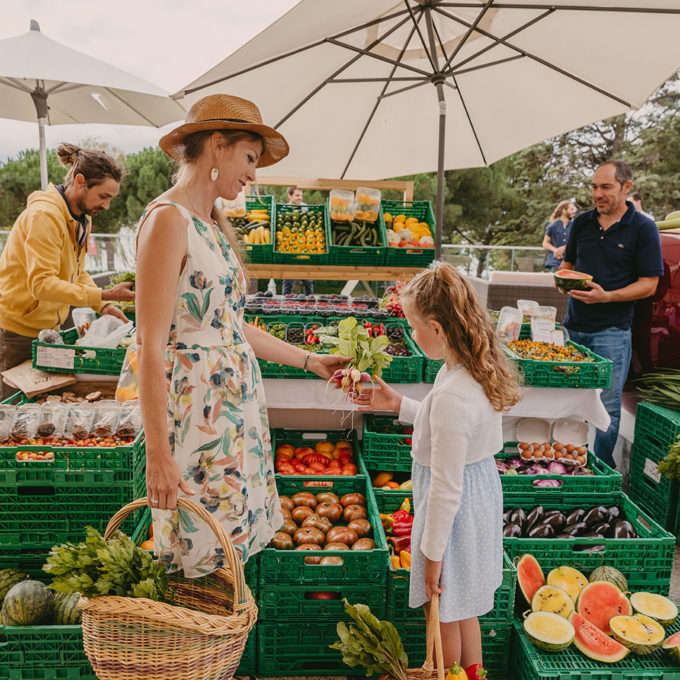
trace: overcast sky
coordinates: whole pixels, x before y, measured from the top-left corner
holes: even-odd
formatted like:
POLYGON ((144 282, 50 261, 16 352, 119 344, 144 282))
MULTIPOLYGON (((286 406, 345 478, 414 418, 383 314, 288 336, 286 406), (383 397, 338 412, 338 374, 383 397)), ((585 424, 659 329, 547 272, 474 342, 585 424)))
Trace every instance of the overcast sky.
MULTIPOLYGON (((2 17, 0 39, 17 36, 28 31, 31 18, 37 20, 43 33, 53 39, 140 77, 172 93, 178 90, 219 62, 294 6, 298 0, 251 0, 247 2, 232 0, 117 0, 107 3, 100 0, 1 0, 2 17)), ((78 141, 84 138, 96 137, 126 151, 134 151, 156 143, 164 130, 149 127, 94 125, 46 125, 46 145, 52 149, 61 141, 78 141)), ((19 150, 38 147, 37 124, 0 119, 0 161, 16 154, 19 150)))

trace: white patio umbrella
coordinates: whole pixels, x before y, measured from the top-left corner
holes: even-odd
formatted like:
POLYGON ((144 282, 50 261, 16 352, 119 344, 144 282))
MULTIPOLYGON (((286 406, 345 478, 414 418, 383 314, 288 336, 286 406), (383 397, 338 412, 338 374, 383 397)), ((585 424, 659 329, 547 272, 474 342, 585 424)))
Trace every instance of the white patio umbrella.
POLYGON ((24 121, 37 120, 39 128, 41 183, 44 190, 48 184, 44 124, 98 123, 161 126, 184 117, 184 109, 158 87, 106 63, 63 45, 43 35, 37 22, 32 20, 29 32, 16 37, 0 40, 0 117, 24 121))
POLYGON ((302 0, 290 11, 226 59, 173 96, 187 105, 209 93, 226 92, 254 100, 262 111, 264 120, 274 125, 289 139, 291 154, 276 166, 280 175, 375 179, 438 170, 437 250, 440 254, 444 170, 484 165, 550 137, 642 105, 652 91, 680 67, 677 45, 680 32, 680 2, 676 0, 463 0, 455 2, 440 0, 302 0))

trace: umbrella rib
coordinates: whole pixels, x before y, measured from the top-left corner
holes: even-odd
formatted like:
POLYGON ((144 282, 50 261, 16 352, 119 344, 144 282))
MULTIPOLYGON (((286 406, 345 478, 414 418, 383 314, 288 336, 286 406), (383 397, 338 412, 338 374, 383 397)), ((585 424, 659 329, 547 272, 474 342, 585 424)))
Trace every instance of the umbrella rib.
POLYGON ((474 31, 485 15, 495 0, 487 0, 486 4, 481 9, 478 15, 472 24, 468 27, 467 31, 460 42, 455 49, 442 68, 442 71, 446 71, 460 51, 465 45, 470 36, 474 31))
POLYGON ((386 33, 375 40, 363 50, 359 50, 359 53, 339 68, 330 76, 326 78, 305 97, 276 124, 273 128, 277 129, 297 111, 303 106, 323 88, 327 84, 333 80, 337 75, 341 73, 352 65, 365 54, 370 54, 369 50, 386 38, 392 33, 397 30, 409 20, 405 18, 390 29, 386 33))
POLYGON ((513 56, 500 59, 464 69, 456 70, 447 75, 456 76, 499 65, 524 58, 523 54, 518 54, 513 56))
POLYGON ((209 87, 260 68, 305 51, 322 45, 329 40, 343 37, 357 31, 361 30, 402 15, 407 12, 404 10, 400 10, 391 14, 383 16, 347 30, 341 32, 334 35, 329 38, 323 38, 303 47, 297 48, 263 61, 230 74, 191 88, 184 90, 180 93, 172 96, 173 99, 181 98, 205 88, 209 87))
POLYGON ((380 98, 383 99, 414 89, 430 82, 430 78, 424 79, 419 83, 418 83, 391 91, 381 96, 380 98))
MULTIPOLYGON (((586 6, 584 5, 566 5, 557 7, 553 4, 537 4, 498 2, 493 6, 497 9, 517 9, 521 10, 530 9, 557 9, 561 11, 585 11, 631 13, 677 14, 680 14, 680 9, 637 7, 586 6)), ((478 3, 468 2, 443 2, 438 4, 438 7, 463 8, 479 8, 478 3)))
MULTIPOLYGON (((544 66, 549 69, 559 73, 629 108, 632 107, 630 103, 594 84, 589 82, 584 79, 572 74, 556 65, 552 64, 545 60, 510 43, 505 39, 494 35, 482 29, 476 28, 477 32, 499 43, 544 66)), ((464 25, 470 24, 459 18, 453 17, 441 9, 437 8, 440 13, 464 25)))
POLYGON ((148 118, 129 102, 121 95, 108 87, 103 88, 112 96, 117 99, 126 106, 148 123, 150 125, 154 127, 159 127, 153 121, 148 118))
MULTIPOLYGON (((404 0, 404 3, 411 18, 416 31, 432 68, 433 72, 437 72, 438 70, 437 66, 434 60, 434 55, 431 55, 419 26, 419 20, 417 20, 409 4, 409 0, 404 0)), ((408 47, 408 40, 404 45, 408 47)), ((410 35, 409 42, 411 38, 413 34, 410 35)), ((422 15, 422 9, 421 11, 421 17, 422 15)))
POLYGON ((24 92, 29 93, 29 94, 33 92, 29 87, 20 81, 10 77, 11 78, 0 77, 0 82, 7 84, 9 86, 24 92))
MULTIPOLYGON (((553 8, 535 17, 531 20, 515 29, 509 33, 503 36, 503 40, 507 40, 521 32, 550 15, 556 10, 553 8)), ((497 40, 493 40, 495 41, 483 48, 476 53, 458 63, 455 68, 459 68, 469 62, 476 59, 483 54, 497 46, 500 42, 497 40)))
MULTIPOLYGON (((373 78, 336 78, 328 82, 334 84, 339 83, 351 83, 374 82, 385 82, 389 77, 375 77, 373 78)), ((423 77, 396 77, 389 79, 392 81, 399 81, 412 82, 416 81, 421 82, 423 77)))
MULTIPOLYGON (((340 178, 344 179, 346 173, 353 160, 354 157, 381 102, 387 88, 392 80, 394 74, 399 66, 395 64, 383 87, 382 91, 377 98, 374 106, 361 132, 342 172, 340 178)), ((410 42, 417 27, 418 20, 412 15, 414 24, 397 58, 397 62, 400 62, 410 42)))
POLYGON ((485 166, 488 165, 483 149, 470 115, 461 90, 455 78, 455 76, 451 76, 458 91, 459 97, 470 126, 471 130, 473 134, 483 161, 485 166))

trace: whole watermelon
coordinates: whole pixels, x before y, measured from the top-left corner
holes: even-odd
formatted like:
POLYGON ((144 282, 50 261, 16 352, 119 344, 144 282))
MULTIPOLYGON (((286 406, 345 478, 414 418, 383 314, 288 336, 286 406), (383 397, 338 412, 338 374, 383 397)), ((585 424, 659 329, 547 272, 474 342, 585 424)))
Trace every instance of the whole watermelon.
POLYGON ((81 611, 77 605, 81 595, 77 592, 73 593, 54 593, 54 614, 53 623, 56 625, 77 625, 81 623, 81 611))
POLYGON ((1 607, 5 597, 10 588, 20 582, 29 578, 27 574, 19 570, 11 568, 0 569, 0 607, 1 607))
POLYGON ((11 621, 16 625, 38 625, 51 622, 54 608, 54 598, 51 590, 40 581, 26 580, 13 586, 6 595, 2 606, 3 619, 11 621))

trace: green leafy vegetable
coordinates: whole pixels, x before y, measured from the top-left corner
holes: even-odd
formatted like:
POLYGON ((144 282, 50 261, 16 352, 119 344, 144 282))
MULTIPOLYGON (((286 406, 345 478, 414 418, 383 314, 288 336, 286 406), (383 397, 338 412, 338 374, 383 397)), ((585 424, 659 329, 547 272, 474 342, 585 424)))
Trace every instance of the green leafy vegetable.
POLYGON ((668 455, 658 463, 658 471, 671 480, 676 480, 680 481, 680 435, 678 435, 676 442, 670 446, 668 455))
POLYGON ((674 410, 680 410, 680 369, 663 369, 663 370, 647 374, 641 378, 635 380, 642 398, 646 401, 674 410))
MULTIPOLYGON (((108 286, 105 288, 109 289, 116 285, 120 283, 129 282, 135 283, 136 275, 134 271, 124 271, 122 272, 118 272, 112 275, 109 282, 108 286)), ((134 291, 134 286, 132 288, 134 291)))
POLYGON ((392 357, 384 351, 389 344, 389 339, 385 334, 372 338, 366 328, 362 325, 353 317, 349 317, 340 321, 338 325, 338 339, 337 346, 331 349, 330 353, 338 353, 352 358, 346 368, 356 368, 359 372, 369 371, 372 375, 380 377, 384 368, 392 361, 392 357))
POLYGON ((166 601, 168 578, 164 566, 154 561, 151 555, 137 546, 128 536, 119 532, 106 541, 95 528, 88 526, 86 530, 87 536, 84 542, 77 544, 67 543, 52 547, 43 570, 53 576, 51 587, 58 592, 67 593, 79 592, 86 597, 95 597, 109 595, 147 598, 161 602, 166 601))
POLYGON ((336 628, 340 640, 334 643, 331 648, 341 651, 344 663, 350 667, 363 666, 368 676, 375 674, 382 675, 386 674, 398 680, 407 680, 408 659, 399 636, 393 624, 388 621, 378 620, 370 611, 369 607, 364 604, 351 605, 344 599, 345 610, 357 625, 339 622, 336 628))

